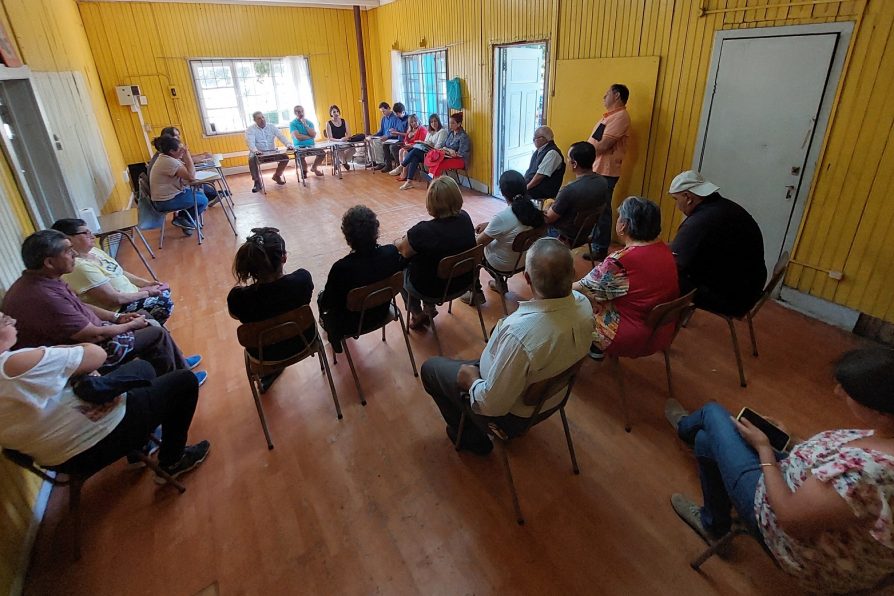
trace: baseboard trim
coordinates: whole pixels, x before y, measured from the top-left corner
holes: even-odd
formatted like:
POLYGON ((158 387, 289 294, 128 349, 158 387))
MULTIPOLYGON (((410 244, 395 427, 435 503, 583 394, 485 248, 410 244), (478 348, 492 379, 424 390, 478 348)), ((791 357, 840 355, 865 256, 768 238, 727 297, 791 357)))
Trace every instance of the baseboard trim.
POLYGON ((799 291, 784 285, 781 289, 779 299, 782 304, 792 309, 842 329, 853 332, 861 313, 857 311, 799 291))

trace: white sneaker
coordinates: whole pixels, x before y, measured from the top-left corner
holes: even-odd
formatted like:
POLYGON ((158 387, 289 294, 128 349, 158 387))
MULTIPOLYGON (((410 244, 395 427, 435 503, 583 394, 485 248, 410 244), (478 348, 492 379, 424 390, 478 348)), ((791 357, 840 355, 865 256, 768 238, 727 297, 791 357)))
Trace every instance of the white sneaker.
POLYGON ((408 179, 404 184, 400 186, 400 190, 406 190, 414 188, 412 184, 408 179))
POLYGON ((402 172, 404 167, 399 165, 395 168, 389 172, 389 175, 395 176, 399 176, 402 172))

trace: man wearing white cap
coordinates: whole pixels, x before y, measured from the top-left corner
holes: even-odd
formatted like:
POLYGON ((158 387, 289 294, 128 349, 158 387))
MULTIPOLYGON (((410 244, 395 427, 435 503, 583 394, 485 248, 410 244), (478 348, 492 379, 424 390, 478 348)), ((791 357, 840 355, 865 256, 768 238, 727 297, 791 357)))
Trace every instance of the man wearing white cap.
POLYGON ((674 199, 677 207, 686 217, 671 244, 679 273, 681 293, 697 289, 694 301, 698 307, 730 316, 743 316, 758 300, 766 280, 762 233, 757 224, 748 212, 738 204, 720 195, 718 186, 708 181, 697 171, 689 170, 678 175, 671 183, 669 192, 674 199))

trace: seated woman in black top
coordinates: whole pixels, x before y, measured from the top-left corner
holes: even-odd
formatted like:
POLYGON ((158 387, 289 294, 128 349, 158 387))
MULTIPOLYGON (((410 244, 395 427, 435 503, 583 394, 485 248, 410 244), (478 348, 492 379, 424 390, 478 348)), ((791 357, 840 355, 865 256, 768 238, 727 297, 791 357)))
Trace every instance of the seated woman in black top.
MULTIPOLYGON (((340 109, 336 104, 329 107, 330 119, 326 124, 325 137, 332 141, 345 140, 351 137, 349 126, 346 120, 341 118, 340 109)), ((339 150, 339 160, 346 170, 350 170, 349 162, 353 157, 355 153, 355 147, 349 146, 344 149, 339 150)))
MULTIPOLYGON (((426 209, 434 219, 417 223, 395 244, 402 255, 409 260, 405 282, 404 296, 410 316, 410 327, 416 330, 426 328, 437 313, 433 302, 425 301, 424 312, 422 306, 423 299, 441 299, 445 291, 445 281, 436 276, 440 259, 463 252, 474 247, 476 243, 474 227, 468 214, 462 210, 463 201, 461 192, 455 181, 451 177, 443 176, 434 180, 428 188, 426 199, 426 209)), ((472 272, 455 278, 451 283, 450 291, 468 286, 472 280, 472 272)))
MULTIPOLYGON (((266 320, 310 303, 313 287, 311 275, 306 269, 299 269, 287 275, 283 275, 283 267, 287 259, 287 253, 283 239, 275 227, 252 228, 252 234, 238 250, 233 262, 233 273, 239 285, 231 289, 227 297, 229 314, 243 323, 252 323, 266 320)), ((280 360, 288 358, 301 351, 306 343, 297 337, 274 345, 264 351, 265 360, 280 360)), ((262 378, 262 392, 267 390, 279 373, 262 378)), ((312 332, 307 341, 314 339, 312 332)))
MULTIPOLYGON (((351 250, 350 254, 335 262, 330 270, 326 284, 318 299, 321 321, 334 351, 342 353, 342 338, 351 336, 358 332, 360 313, 347 311, 347 295, 351 290, 381 281, 404 268, 405 262, 394 245, 379 246, 377 242, 379 234, 379 222, 374 212, 366 206, 359 205, 349 209, 342 218, 341 229, 351 250)), ((364 327, 373 327, 381 323, 388 315, 389 307, 385 304, 369 310, 364 315, 364 327)))

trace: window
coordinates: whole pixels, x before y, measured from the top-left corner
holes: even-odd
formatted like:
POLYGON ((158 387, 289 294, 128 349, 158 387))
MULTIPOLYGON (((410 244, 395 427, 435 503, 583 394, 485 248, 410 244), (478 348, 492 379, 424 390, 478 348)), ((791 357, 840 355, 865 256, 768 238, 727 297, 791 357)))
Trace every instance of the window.
POLYGON ((403 55, 401 60, 404 103, 408 114, 417 114, 422 125, 427 125, 429 114, 439 114, 446 127, 448 109, 446 84, 447 78, 447 56, 446 50, 435 51, 403 55))
POLYGON ((267 59, 190 60, 190 66, 198 98, 205 134, 212 135, 241 132, 253 123, 251 115, 257 111, 263 112, 268 122, 278 127, 285 127, 293 117, 294 105, 303 105, 308 118, 317 124, 306 57, 300 56, 288 57, 267 59))

